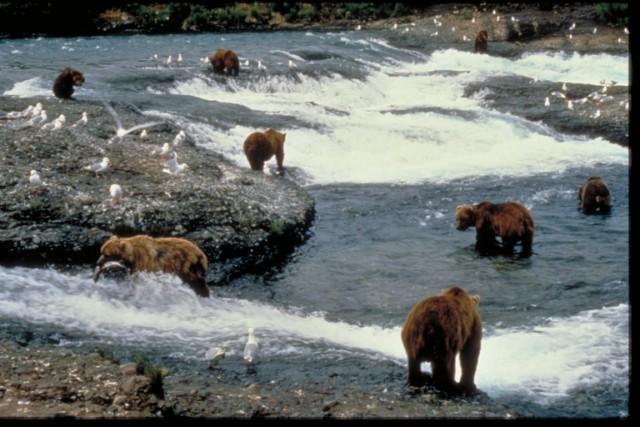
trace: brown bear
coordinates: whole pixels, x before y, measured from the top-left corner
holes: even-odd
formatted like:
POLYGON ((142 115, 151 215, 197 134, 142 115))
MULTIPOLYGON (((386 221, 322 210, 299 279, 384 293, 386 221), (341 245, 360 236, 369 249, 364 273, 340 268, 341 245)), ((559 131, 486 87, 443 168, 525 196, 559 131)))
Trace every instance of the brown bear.
POLYGON ((516 243, 520 241, 522 245, 521 256, 531 256, 533 238, 535 231, 534 221, 528 209, 520 203, 510 202, 495 204, 488 202, 483 202, 476 205, 464 205, 456 207, 456 229, 465 230, 474 225, 476 229, 476 249, 483 253, 495 253, 498 248, 495 236, 501 236, 503 250, 506 254, 511 254, 516 243))
POLYGON ((587 213, 593 213, 598 212, 605 213, 611 210, 611 195, 605 182, 599 177, 591 177, 578 189, 578 197, 580 201, 580 209, 587 213))
POLYGON ((244 142, 244 152, 253 170, 263 170, 264 162, 268 160, 275 154, 277 162, 278 171, 283 171, 284 148, 283 148, 286 136, 286 133, 281 133, 271 128, 263 132, 254 132, 248 136, 244 142))
POLYGON ((121 237, 113 236, 102 245, 94 277, 94 281, 98 280, 104 266, 110 262, 116 261, 127 267, 130 273, 141 271, 174 273, 191 286, 198 296, 209 297, 209 290, 205 281, 205 273, 207 269, 208 261, 207 256, 194 244, 186 239, 169 237, 165 238, 155 238, 145 235, 137 235, 130 237, 121 237))
POLYGON ((235 52, 225 49, 218 49, 216 53, 209 58, 215 72, 222 74, 222 73, 231 74, 237 76, 239 72, 239 60, 235 52))
POLYGON ((474 380, 480 351, 482 335, 482 322, 477 306, 481 298, 477 295, 470 295, 461 287, 453 287, 442 291, 439 295, 425 298, 416 304, 409 313, 402 328, 401 335, 408 360, 408 385, 418 387, 431 382, 439 389, 446 392, 470 394, 476 391, 474 380), (462 373, 460 383, 455 382, 455 358, 459 352, 462 373), (420 364, 426 361, 430 362, 432 375, 421 372, 420 364))
POLYGON ((54 95, 59 98, 66 99, 72 99, 72 95, 74 92, 73 86, 81 86, 85 80, 83 75, 80 71, 67 67, 61 73, 56 79, 53 86, 54 95))
POLYGON ((478 32, 478 33, 475 40, 474 51, 476 53, 485 53, 487 52, 488 42, 488 35, 487 31, 483 30, 482 30, 478 32))

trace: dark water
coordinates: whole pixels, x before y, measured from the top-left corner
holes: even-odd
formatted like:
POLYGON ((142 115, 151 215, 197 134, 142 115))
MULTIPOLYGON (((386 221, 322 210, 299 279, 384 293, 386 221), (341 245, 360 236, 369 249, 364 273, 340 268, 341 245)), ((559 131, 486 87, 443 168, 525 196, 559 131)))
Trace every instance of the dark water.
POLYGON ((226 287, 213 289, 211 300, 200 300, 171 276, 146 274, 134 278, 135 286, 110 283, 94 287, 89 268, 72 271, 0 267, 0 318, 7 332, 21 324, 46 332, 64 332, 63 346, 110 346, 123 353, 142 348, 167 365, 202 375, 206 370, 205 351, 212 346, 227 349, 225 381, 241 383, 247 380, 241 362, 247 327, 254 327, 260 346, 260 366, 253 381, 286 385, 302 383, 347 384, 369 390, 402 389, 405 378, 405 358, 399 330, 409 309, 420 299, 456 283, 480 295, 485 334, 475 383, 492 398, 525 415, 583 417, 618 416, 628 413, 629 344, 628 253, 628 151, 601 139, 561 134, 545 126, 486 108, 481 97, 463 98, 465 86, 487 78, 521 76, 547 81, 597 86, 601 80, 628 82, 628 56, 539 52, 521 55, 477 56, 463 43, 440 45, 433 39, 382 32, 282 33, 105 37, 0 41, 0 91, 9 96, 50 96, 50 85, 61 68, 70 65, 82 70, 88 83, 76 93, 79 99, 105 99, 133 104, 148 115, 176 122, 200 145, 220 152, 239 165, 246 165, 240 146, 248 133, 271 126, 287 132, 285 164, 316 199, 317 215, 310 239, 293 254, 289 263, 261 277, 244 277, 226 287), (474 231, 459 232, 453 225, 456 205, 485 201, 522 201, 531 211, 537 224, 532 258, 481 257, 473 250, 474 231), (591 175, 603 176, 612 191, 614 205, 610 215, 586 216, 577 210, 577 188, 591 175), (238 51, 243 69, 236 80, 213 75, 200 59, 222 46, 238 51), (257 70, 259 60, 267 70, 257 70))

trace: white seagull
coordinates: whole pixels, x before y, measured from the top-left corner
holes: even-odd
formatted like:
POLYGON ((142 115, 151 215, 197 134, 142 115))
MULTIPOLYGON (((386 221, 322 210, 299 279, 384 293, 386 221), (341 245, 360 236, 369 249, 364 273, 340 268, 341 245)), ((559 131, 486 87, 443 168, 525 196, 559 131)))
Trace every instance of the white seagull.
POLYGON ((476 22, 475 17, 472 17, 472 18, 471 22, 474 23, 476 22))
POLYGON ((430 34, 431 37, 438 36, 438 31, 434 31, 436 32, 430 34))
POLYGON ((32 192, 38 192, 41 188, 43 184, 43 183, 40 176, 36 170, 30 170, 29 182, 32 188, 32 192))
POLYGON ((497 22, 501 21, 500 20, 500 16, 497 16, 496 19, 497 22))
POLYGON ((63 126, 66 121, 66 118, 64 114, 62 114, 52 121, 52 122, 44 124, 41 128, 41 129, 54 131, 59 129, 63 126))
POLYGON ((77 127, 81 125, 86 125, 88 122, 88 116, 86 112, 83 112, 81 118, 71 126, 73 128, 77 127))
POLYGON ((249 66, 250 61, 249 60, 248 58, 244 63, 244 66, 249 66))
POLYGON ((358 31, 362 29, 362 26, 361 25, 357 25, 356 28, 357 32, 358 31))
POLYGON ((36 115, 29 120, 28 120, 24 126, 38 126, 45 123, 47 120, 47 114, 45 110, 41 110, 38 115, 36 115))
POLYGON ((470 39, 465 35, 463 35, 463 41, 470 41, 470 39))
POLYGON ((182 130, 180 130, 178 134, 175 137, 173 141, 173 146, 176 147, 186 140, 186 135, 184 131, 182 130))
POLYGON ((568 36, 569 39, 572 39, 573 35, 570 33, 568 36))
POLYGON ((249 364, 253 364, 255 362, 257 354, 258 346, 254 333, 254 328, 248 328, 248 339, 245 345, 243 356, 244 360, 249 364))
POLYGON ((574 30, 576 28, 576 24, 574 21, 569 29, 570 30, 574 30))
POLYGON ((149 137, 148 133, 146 129, 143 129, 141 133, 140 134, 140 138, 143 139, 148 139, 149 137))
POLYGON ((396 23, 394 23, 393 28, 394 30, 398 28, 398 24, 396 23))
POLYGON ((595 119, 599 118, 601 114, 599 109, 597 109, 593 117, 595 119))
POLYGON ((288 65, 290 69, 297 68, 297 65, 291 60, 289 60, 288 63, 288 65))
POLYGON ((107 110, 111 115, 116 123, 116 135, 107 142, 110 144, 116 140, 116 139, 121 140, 127 135, 138 130, 144 129, 161 124, 163 122, 149 122, 134 126, 128 129, 123 128, 122 124, 115 110, 109 105, 105 102, 103 102, 107 110))
POLYGON ((258 60, 257 69, 260 70, 266 71, 266 66, 263 65, 261 61, 262 60, 258 60))
POLYGON ((101 162, 92 164, 83 168, 84 170, 88 170, 94 172, 97 178, 99 174, 107 170, 110 164, 110 161, 108 157, 104 157, 101 162))
POLYGON ((624 28, 624 32, 627 36, 629 33, 629 31, 627 27, 624 28))
POLYGON ((566 83, 563 83, 562 87, 562 91, 566 92, 567 90, 567 88, 566 83))
POLYGON ((210 366, 214 366, 217 365, 218 361, 223 358, 225 357, 225 352, 223 349, 219 348, 211 348, 205 353, 205 357, 209 362, 210 366))
POLYGON ((597 32, 597 27, 594 27, 593 32, 594 36, 597 32))
POLYGON ((121 204, 122 202, 122 191, 123 193, 121 186, 118 184, 112 184, 109 189, 111 197, 111 204, 114 205, 121 204))
POLYGON ((177 62, 181 62, 183 61, 183 57, 182 57, 181 53, 179 53, 177 58, 177 62))
POLYGON ((571 100, 569 100, 567 104, 568 109, 573 110, 573 104, 571 100))
POLYGON ((170 65, 172 61, 172 57, 173 56, 169 55, 166 60, 165 63, 168 65, 170 65))
POLYGON ((545 107, 549 107, 550 105, 549 97, 547 97, 546 96, 545 101, 544 103, 545 107))
POLYGON ((35 107, 33 105, 29 105, 26 109, 23 110, 18 112, 12 111, 8 113, 7 113, 6 117, 9 118, 13 119, 18 118, 23 118, 31 116, 33 111, 35 107))
POLYGON ((186 163, 179 164, 177 160, 177 152, 173 151, 172 158, 168 160, 165 164, 166 168, 163 168, 163 172, 173 175, 177 175, 189 167, 186 163))

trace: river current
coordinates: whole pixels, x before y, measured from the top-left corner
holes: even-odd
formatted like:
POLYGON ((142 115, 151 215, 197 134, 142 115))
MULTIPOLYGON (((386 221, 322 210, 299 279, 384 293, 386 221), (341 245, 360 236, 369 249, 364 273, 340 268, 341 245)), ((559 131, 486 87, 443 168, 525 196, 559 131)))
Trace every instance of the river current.
POLYGON ((498 45, 498 55, 473 55, 468 44, 440 44, 430 38, 419 51, 405 46, 385 31, 293 32, 29 39, 0 40, 0 94, 22 97, 52 97, 50 86, 60 69, 70 65, 83 71, 87 83, 75 93, 77 98, 131 103, 150 117, 176 122, 198 143, 247 168, 241 144, 249 133, 271 127, 287 133, 284 164, 315 199, 317 212, 310 239, 296 250, 287 263, 262 276, 245 276, 224 287, 213 288, 210 300, 199 299, 174 276, 140 273, 129 286, 115 283, 92 284, 90 267, 73 269, 0 267, 0 326, 7 329, 19 324, 65 335, 62 345, 73 347, 109 346, 119 352, 141 349, 168 365, 206 373, 205 351, 211 347, 225 348, 228 362, 240 366, 247 328, 254 327, 260 347, 257 381, 330 382, 327 372, 336 370, 345 380, 369 389, 401 388, 406 377, 406 359, 399 332, 408 311, 418 300, 455 284, 480 295, 484 334, 475 384, 491 398, 525 415, 575 417, 625 416, 629 402, 629 150, 600 138, 559 133, 542 122, 532 122, 488 107, 481 92, 465 98, 464 87, 487 78, 521 76, 537 81, 598 86, 602 80, 628 85, 629 56, 545 51, 515 53, 498 45), (530 209, 537 223, 531 258, 483 257, 474 252, 475 232, 455 230, 455 206, 484 201, 520 201, 530 209), (612 192, 613 208, 609 215, 587 216, 578 211, 577 188, 592 175, 604 177, 612 192), (212 75, 209 64, 200 61, 221 46, 238 52, 242 70, 236 79, 212 75))

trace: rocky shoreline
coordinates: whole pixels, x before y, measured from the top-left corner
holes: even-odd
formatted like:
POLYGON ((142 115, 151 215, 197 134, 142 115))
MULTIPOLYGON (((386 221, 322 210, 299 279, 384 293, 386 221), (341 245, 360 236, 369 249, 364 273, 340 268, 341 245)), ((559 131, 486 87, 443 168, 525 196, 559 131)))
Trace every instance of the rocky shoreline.
MULTIPOLYGON (((147 129, 149 138, 142 140, 137 132, 108 143, 115 134, 115 123, 103 104, 88 101, 62 102, 52 99, 21 99, 3 97, 0 102, 3 112, 20 111, 40 101, 51 119, 64 114, 69 122, 59 130, 49 131, 31 126, 22 127, 23 119, 0 119, 0 152, 4 165, 0 174, 3 198, 0 202, 0 250, 3 254, 2 263, 31 264, 93 264, 98 259, 100 246, 113 234, 124 236, 139 234, 183 237, 194 241, 208 255, 210 267, 207 277, 208 284, 219 285, 243 273, 263 271, 284 260, 297 244, 305 240, 314 215, 314 201, 302 188, 282 176, 271 176, 233 165, 216 154, 196 146, 189 138, 176 148, 179 163, 186 163, 189 168, 177 175, 164 172, 166 159, 160 153, 163 143, 171 144, 179 129, 169 121, 147 129), (110 168, 99 176, 83 168, 100 161, 104 156, 110 159, 110 168), (121 184, 124 194, 122 204, 112 205, 108 187, 113 183, 121 184), (46 184, 40 189, 31 189, 28 178, 30 169, 37 170, 46 184), (72 123, 79 119, 84 111, 89 115, 88 124, 72 128, 72 123)), ((159 120, 142 115, 130 106, 116 105, 115 110, 126 127, 159 120)))

